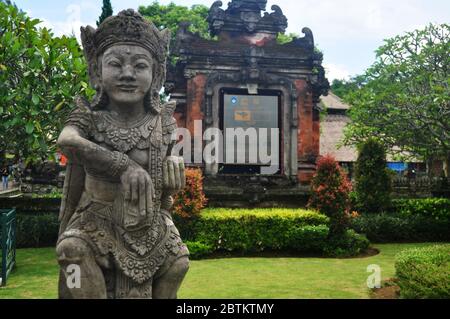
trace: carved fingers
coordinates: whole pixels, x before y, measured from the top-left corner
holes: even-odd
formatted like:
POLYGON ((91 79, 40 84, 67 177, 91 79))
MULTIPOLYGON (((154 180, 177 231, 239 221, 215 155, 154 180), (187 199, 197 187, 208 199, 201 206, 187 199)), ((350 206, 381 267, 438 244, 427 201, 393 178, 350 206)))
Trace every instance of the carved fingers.
POLYGON ((130 179, 131 198, 131 202, 134 204, 136 204, 138 200, 138 193, 139 189, 138 182, 138 176, 134 175, 132 175, 130 179))
POLYGON ((186 186, 185 167, 185 166, 183 158, 180 157, 179 160, 180 179, 181 181, 181 189, 184 189, 186 186))
POLYGON ((149 178, 147 182, 146 203, 146 209, 149 213, 153 211, 153 201, 155 194, 154 186, 152 181, 150 177, 149 178))
POLYGON ((168 179, 169 184, 169 188, 174 189, 178 188, 177 187, 177 183, 176 172, 177 174, 176 167, 177 166, 175 160, 176 159, 168 159, 167 162, 168 169, 168 173, 169 181, 168 179))
POLYGON ((183 159, 179 157, 171 156, 166 158, 163 164, 163 177, 164 187, 166 191, 171 194, 176 193, 184 188, 186 184, 185 179, 185 168, 183 159))
POLYGON ((141 216, 145 216, 146 215, 147 205, 146 206, 147 196, 146 194, 147 190, 147 182, 144 176, 142 175, 141 174, 138 178, 139 182, 139 211, 141 216))
POLYGON ((147 213, 151 213, 153 210, 154 186, 150 176, 142 167, 137 164, 133 162, 121 176, 122 187, 124 192, 124 196, 125 200, 131 202, 134 206, 138 208, 140 216, 144 217, 147 213))

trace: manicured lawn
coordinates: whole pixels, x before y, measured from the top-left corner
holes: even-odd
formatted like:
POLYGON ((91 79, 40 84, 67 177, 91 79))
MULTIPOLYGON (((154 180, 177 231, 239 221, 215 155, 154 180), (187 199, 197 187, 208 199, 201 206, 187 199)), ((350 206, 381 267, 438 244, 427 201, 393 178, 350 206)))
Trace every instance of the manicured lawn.
MULTIPOLYGON (((369 298, 369 292, 365 282, 369 274, 366 270, 368 265, 376 264, 381 267, 383 280, 394 277, 394 266, 395 256, 399 251, 413 247, 422 247, 429 244, 385 244, 373 245, 382 252, 373 257, 354 259, 296 258, 237 258, 191 261, 191 267, 179 293, 179 298, 193 299, 198 298, 300 298, 369 298)), ((57 298, 57 290, 58 267, 56 263, 54 248, 22 249, 17 251, 17 267, 9 278, 8 286, 0 289, 0 298, 57 298)))

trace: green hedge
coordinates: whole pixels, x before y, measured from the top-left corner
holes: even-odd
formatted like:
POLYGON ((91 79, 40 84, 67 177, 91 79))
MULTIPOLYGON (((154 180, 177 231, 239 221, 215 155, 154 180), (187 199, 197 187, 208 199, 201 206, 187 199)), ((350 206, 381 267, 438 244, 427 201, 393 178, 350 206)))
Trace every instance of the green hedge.
POLYGON ((408 299, 446 299, 450 298, 450 245, 441 245, 430 247, 411 249, 402 252, 396 256, 396 261, 395 265, 396 271, 396 275, 400 289, 400 297, 408 299))
POLYGON ((55 246, 57 241, 59 226, 58 215, 54 213, 50 213, 46 214, 17 214, 17 248, 29 248, 48 247, 55 246))
POLYGON ((376 242, 409 242, 450 241, 450 200, 446 199, 433 199, 406 199, 393 201, 393 207, 390 212, 379 214, 364 214, 357 218, 352 220, 352 228, 359 233, 366 234, 369 240, 376 242))
MULTIPOLYGON (((176 218, 175 222, 185 240, 195 242, 201 241, 208 244, 219 241, 222 233, 228 234, 223 236, 224 242, 231 244, 223 246, 234 250, 244 247, 249 247, 244 251, 260 251, 266 249, 281 249, 288 247, 298 248, 303 246, 307 251, 319 246, 314 240, 326 237, 328 229, 325 225, 328 223, 328 217, 317 213, 305 210, 279 209, 238 210, 218 209, 207 209, 202 212, 201 218, 195 221, 191 221, 184 219, 176 218), (248 239, 243 244, 239 243, 242 235, 248 239), (296 243, 288 243, 292 237, 296 243), (252 249, 253 245, 257 249, 252 249), (249 243, 256 243, 255 245, 249 243)), ((56 243, 59 226, 57 213, 18 213, 17 218, 17 243, 19 248, 52 246, 56 243)), ((214 244, 214 248, 222 247, 214 244)))
POLYGON ((254 252, 266 250, 285 250, 294 249, 308 252, 315 251, 322 246, 328 234, 328 225, 329 219, 325 216, 312 211, 285 209, 257 209, 253 210, 243 209, 207 209, 202 212, 201 216, 192 226, 192 232, 195 236, 195 241, 201 242, 211 246, 216 250, 247 252, 254 252))
POLYGON ((189 231, 190 241, 201 245, 193 247, 195 252, 201 249, 211 252, 224 252, 251 253, 265 251, 287 251, 340 257, 356 255, 367 248, 369 243, 366 238, 350 230, 338 241, 329 241, 328 236, 329 230, 328 226, 329 222, 328 217, 313 211, 298 209, 237 209, 233 210, 225 209, 205 209, 199 219, 190 222, 189 231))
POLYGON ((364 215, 352 220, 352 228, 359 233, 365 234, 370 241, 379 243, 394 242, 444 242, 450 240, 450 222, 447 220, 437 220, 432 218, 420 216, 414 216, 406 217, 400 214, 390 214, 385 213, 374 215, 364 215))
MULTIPOLYGON (((203 211, 200 220, 190 220, 175 218, 175 222, 185 240, 193 242, 205 242, 217 249, 248 251, 259 251, 267 249, 288 249, 308 251, 317 251, 322 245, 327 232, 328 218, 310 211, 299 209, 215 209, 210 208, 203 211)), ((393 207, 390 212, 382 214, 368 214, 362 215, 352 221, 352 227, 356 232, 365 234, 372 242, 407 242, 450 241, 450 199, 403 199, 393 201, 393 207)), ((18 218, 17 241, 18 247, 38 247, 53 246, 56 241, 58 232, 57 209, 60 203, 53 199, 39 200, 15 200, 15 202, 1 202, 4 207, 18 207, 18 218), (46 213, 37 213, 42 210, 46 213), (50 209, 45 211, 45 207, 50 209)))
POLYGON ((428 217, 438 220, 450 220, 450 199, 438 198, 429 198, 425 199, 407 199, 393 200, 391 212, 400 214, 405 217, 415 216, 419 216, 428 217))
POLYGON ((353 230, 350 229, 345 232, 343 236, 335 238, 328 239, 328 242, 324 245, 323 250, 324 255, 332 257, 350 257, 355 256, 363 252, 369 248, 370 242, 366 236, 357 233, 353 230))
POLYGON ((214 248, 212 246, 199 242, 195 242, 185 241, 190 253, 190 259, 195 260, 200 259, 209 255, 214 252, 214 248))
POLYGON ((17 213, 29 214, 36 213, 58 213, 61 205, 61 198, 37 198, 21 197, 16 198, 0 198, 0 208, 4 209, 16 208, 17 213))
MULTIPOLYGON (((329 230, 328 225, 329 219, 325 216, 316 212, 300 209, 243 209, 239 210, 219 209, 207 209, 202 212, 200 217, 194 220, 176 218, 175 222, 188 246, 193 259, 201 258, 215 252, 251 253, 265 251, 284 251, 333 256, 348 256, 357 254, 368 247, 368 241, 363 237, 349 230, 344 237, 337 240, 330 241, 328 237, 329 230)), ((49 214, 18 214, 18 247, 47 247, 55 245, 59 226, 56 213, 49 214)))

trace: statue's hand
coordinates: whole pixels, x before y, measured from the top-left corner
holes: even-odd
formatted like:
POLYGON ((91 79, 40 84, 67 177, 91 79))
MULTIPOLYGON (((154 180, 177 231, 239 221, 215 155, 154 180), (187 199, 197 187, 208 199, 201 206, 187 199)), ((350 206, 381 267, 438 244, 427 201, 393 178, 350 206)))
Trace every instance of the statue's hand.
POLYGON ((145 216, 148 211, 149 213, 153 211, 153 204, 154 188, 153 183, 150 176, 147 171, 143 169, 140 165, 130 159, 130 163, 127 169, 122 173, 121 177, 121 181, 124 193, 125 200, 130 202, 134 205, 139 208, 140 216, 145 216))
POLYGON ((175 156, 169 156, 164 160, 163 165, 163 184, 164 190, 167 195, 173 195, 185 188, 186 183, 185 172, 185 168, 183 158, 175 156))

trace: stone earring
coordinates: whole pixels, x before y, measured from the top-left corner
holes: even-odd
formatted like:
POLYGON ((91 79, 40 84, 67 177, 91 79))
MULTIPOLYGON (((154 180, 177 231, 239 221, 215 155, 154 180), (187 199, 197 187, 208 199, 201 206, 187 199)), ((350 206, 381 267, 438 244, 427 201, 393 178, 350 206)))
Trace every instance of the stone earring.
POLYGON ((109 101, 108 97, 106 93, 103 89, 102 85, 98 84, 95 85, 96 94, 93 99, 92 104, 92 108, 95 109, 102 109, 106 108, 106 107, 109 102, 109 101))
POLYGON ((160 96, 158 91, 154 90, 153 89, 150 95, 151 107, 151 108, 154 112, 159 113, 160 109, 160 104, 161 104, 160 100, 160 96))

